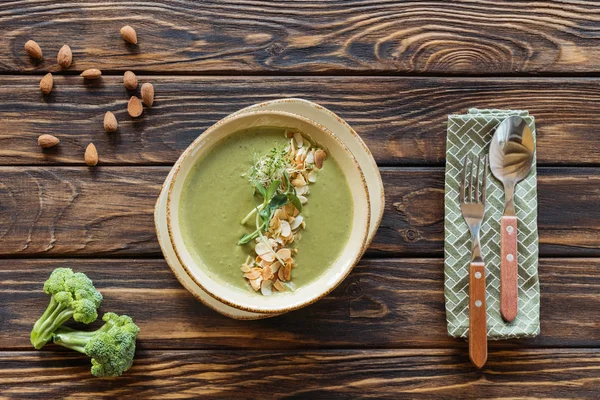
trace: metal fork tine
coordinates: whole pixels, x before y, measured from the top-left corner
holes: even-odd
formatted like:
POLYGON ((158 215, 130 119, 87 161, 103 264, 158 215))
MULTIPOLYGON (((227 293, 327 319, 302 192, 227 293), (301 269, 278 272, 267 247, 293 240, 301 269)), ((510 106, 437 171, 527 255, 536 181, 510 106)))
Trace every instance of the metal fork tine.
POLYGON ((482 202, 485 206, 486 198, 487 185, 486 182, 488 173, 489 161, 489 156, 484 156, 484 161, 485 165, 483 178, 482 183, 482 202))
POLYGON ((475 195, 474 200, 475 204, 480 202, 480 193, 479 189, 480 179, 480 170, 481 158, 482 157, 478 156, 476 157, 477 165, 476 175, 475 184, 475 195))
POLYGON ((461 173, 460 190, 459 199, 460 203, 464 203, 465 199, 465 182, 466 174, 467 160, 468 156, 465 156, 463 164, 462 172, 461 173))
POLYGON ((470 170, 469 177, 468 198, 467 202, 473 202, 472 191, 473 193, 473 180, 474 160, 474 154, 471 158, 470 170))

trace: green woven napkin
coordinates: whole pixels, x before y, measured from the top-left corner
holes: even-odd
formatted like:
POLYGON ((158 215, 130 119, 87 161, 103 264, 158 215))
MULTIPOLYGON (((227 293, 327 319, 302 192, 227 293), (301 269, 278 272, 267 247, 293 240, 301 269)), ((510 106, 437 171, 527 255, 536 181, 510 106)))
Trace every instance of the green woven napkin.
MULTIPOLYGON (((536 162, 534 156, 534 165, 529 175, 516 186, 515 203, 518 220, 519 306, 517 318, 510 323, 503 322, 499 308, 500 280, 500 222, 504 207, 504 194, 502 186, 490 173, 487 180, 487 196, 485 216, 481 231, 482 250, 486 266, 487 302, 487 329, 489 339, 506 339, 536 336, 540 330, 539 319, 540 297, 537 268, 538 258, 536 162)), ((522 115, 536 136, 534 118, 526 111, 470 109, 466 115, 450 115, 448 119, 447 134, 445 189, 445 294, 448 334, 454 337, 468 337, 469 324, 468 301, 468 278, 471 247, 469 232, 460 210, 458 193, 462 164, 466 154, 486 154, 495 129, 504 118, 513 115, 522 115)))

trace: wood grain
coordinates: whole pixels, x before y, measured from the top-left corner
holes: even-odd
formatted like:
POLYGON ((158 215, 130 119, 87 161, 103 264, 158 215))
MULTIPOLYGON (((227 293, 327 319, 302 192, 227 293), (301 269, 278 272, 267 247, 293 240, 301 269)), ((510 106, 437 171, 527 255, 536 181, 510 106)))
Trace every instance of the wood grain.
MULTIPOLYGON (((180 285, 163 260, 119 259, 14 259, 1 261, 0 289, 0 350, 30 350, 29 333, 33 324, 47 306, 48 298, 41 286, 55 267, 67 267, 86 273, 104 295, 101 312, 114 311, 132 316, 141 328, 139 344, 142 349, 264 349, 349 348, 459 348, 467 352, 467 342, 447 336, 443 289, 443 259, 405 259, 363 260, 343 283, 330 295, 311 306, 279 317, 257 321, 236 321, 220 315, 200 303, 180 285)), ((490 348, 557 347, 600 347, 600 323, 596 315, 600 307, 600 259, 542 259, 539 268, 541 287, 541 335, 536 338, 514 341, 489 341, 490 348)))
POLYGON ((341 0, 288 2, 282 1, 170 1, 111 1, 82 3, 14 2, 3 5, 0 15, 0 72, 57 71, 55 55, 64 42, 73 49, 73 71, 80 71, 89 68, 99 68, 104 71, 121 71, 128 69, 147 71, 198 73, 265 73, 269 72, 340 73, 360 72, 365 73, 443 74, 592 73, 599 71, 600 49, 596 27, 600 24, 600 11, 592 1, 542 1, 535 3, 503 1, 393 1, 357 0, 349 3, 341 0), (29 38, 37 41, 44 52, 45 61, 35 65, 26 55, 22 46, 29 38), (120 37, 119 29, 128 23, 138 31, 138 46, 127 45, 120 37))
POLYGON ((155 104, 134 122, 127 114, 127 101, 131 96, 122 85, 122 77, 103 77, 100 81, 84 83, 79 76, 55 76, 55 88, 48 98, 39 93, 39 76, 0 76, 0 165, 16 165, 83 164, 83 151, 89 142, 95 142, 103 164, 173 164, 185 148, 208 127, 229 114, 254 103, 285 97, 302 97, 319 103, 337 113, 351 124, 364 139, 380 165, 444 165, 447 115, 466 111, 469 107, 527 109, 536 117, 538 161, 540 165, 600 165, 600 124, 600 79, 569 78, 561 79, 520 79, 488 78, 484 79, 364 77, 193 77, 139 76, 140 82, 153 82, 156 91, 155 104), (37 137, 43 133, 55 135, 61 140, 60 146, 43 152, 37 144, 37 137), (116 134, 107 134, 103 129, 103 118, 106 111, 112 111, 120 123, 116 134))
POLYGON ((482 368, 487 361, 488 353, 487 326, 487 316, 486 293, 485 264, 482 262, 471 262, 469 266, 469 339, 469 357, 475 366, 482 368))
MULTIPOLYGON (((0 167, 0 256, 93 256, 108 255, 133 256, 137 255, 156 256, 161 254, 154 232, 153 209, 162 184, 169 171, 169 167, 0 167)), ((382 174, 386 196, 386 206, 381 226, 368 252, 368 256, 443 256, 443 168, 383 168, 382 174)), ((600 210, 597 206, 600 196, 597 188, 600 181, 600 168, 540 168, 538 181, 539 209, 540 253, 547 256, 600 256, 600 210)))
POLYGON ((88 359, 70 352, 0 352, 0 388, 5 396, 21 396, 28 394, 37 398, 89 397, 184 398, 203 396, 247 399, 266 398, 354 398, 435 399, 443 398, 460 399, 506 398, 507 394, 518 394, 518 398, 596 398, 600 387, 600 349, 539 349, 533 350, 491 352, 488 364, 482 371, 476 371, 469 363, 465 352, 453 350, 343 350, 283 352, 169 351, 139 351, 133 366, 124 376, 114 379, 101 379, 90 376, 88 359))

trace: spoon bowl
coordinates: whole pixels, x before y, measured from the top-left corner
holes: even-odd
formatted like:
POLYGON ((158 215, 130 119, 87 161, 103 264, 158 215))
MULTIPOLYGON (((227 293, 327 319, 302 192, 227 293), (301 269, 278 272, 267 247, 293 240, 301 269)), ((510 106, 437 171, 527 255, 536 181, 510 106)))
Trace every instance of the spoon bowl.
POLYGON ((524 119, 518 116, 512 116, 505 119, 498 127, 492 139, 490 147, 490 167, 493 174, 505 187, 510 186, 514 186, 528 175, 532 167, 534 152, 534 146, 533 135, 529 127, 524 119))

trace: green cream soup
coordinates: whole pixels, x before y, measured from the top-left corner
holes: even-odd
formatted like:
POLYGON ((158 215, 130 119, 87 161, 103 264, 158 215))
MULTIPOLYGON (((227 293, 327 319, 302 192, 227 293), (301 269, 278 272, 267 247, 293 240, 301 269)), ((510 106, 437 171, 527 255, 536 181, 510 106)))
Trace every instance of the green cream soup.
MULTIPOLYGON (((284 146, 290 141, 285 138, 283 128, 262 127, 238 132, 228 136, 220 142, 206 155, 194 165, 185 181, 179 206, 179 220, 185 244, 196 261, 205 265, 207 273, 215 280, 246 290, 252 290, 240 270, 248 255, 254 255, 255 241, 242 245, 236 245, 240 237, 255 230, 254 217, 244 226, 240 222, 255 206, 258 199, 253 195, 247 174, 254 161, 256 155, 263 155, 276 146, 284 146)), ((292 281, 297 289, 318 278, 339 256, 349 237, 352 226, 353 203, 349 187, 341 168, 330 155, 325 161, 315 183, 310 183, 310 193, 302 211, 306 226, 292 246, 299 250, 294 257, 296 266, 292 271, 292 281)))

